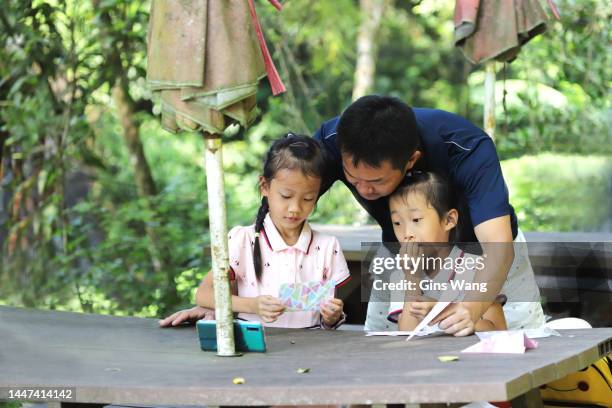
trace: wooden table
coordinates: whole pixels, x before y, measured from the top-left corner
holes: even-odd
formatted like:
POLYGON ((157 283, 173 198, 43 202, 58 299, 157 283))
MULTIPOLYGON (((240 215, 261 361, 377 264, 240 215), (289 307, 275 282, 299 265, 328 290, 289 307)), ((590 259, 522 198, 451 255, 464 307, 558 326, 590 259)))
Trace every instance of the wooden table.
POLYGON ((417 338, 409 342, 397 337, 365 337, 363 333, 351 331, 289 330, 266 330, 269 352, 247 354, 241 357, 218 357, 213 353, 200 351, 194 327, 160 329, 156 320, 0 307, 0 387, 64 386, 76 388, 75 403, 161 405, 252 405, 358 403, 363 404, 463 402, 481 400, 495 401, 516 399, 541 385, 583 368, 612 350, 612 328, 563 331, 563 337, 540 338, 540 347, 520 355, 492 355, 458 354, 461 350, 477 341, 476 337, 458 338, 449 337, 417 338), (458 362, 442 363, 436 357, 449 354, 461 356, 458 362), (242 385, 232 385, 233 377, 243 377, 247 382, 242 385), (310 368, 310 373, 298 374, 298 368, 310 368))

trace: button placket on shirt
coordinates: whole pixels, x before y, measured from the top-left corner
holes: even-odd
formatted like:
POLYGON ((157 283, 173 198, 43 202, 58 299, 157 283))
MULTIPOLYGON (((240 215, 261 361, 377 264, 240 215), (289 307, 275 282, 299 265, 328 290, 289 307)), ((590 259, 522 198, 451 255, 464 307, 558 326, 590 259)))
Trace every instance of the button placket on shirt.
POLYGON ((302 282, 302 278, 300 265, 304 263, 303 255, 304 255, 301 251, 297 250, 295 252, 294 260, 293 258, 294 272, 295 275, 294 280, 297 282, 302 282))
POLYGON ((296 282, 296 273, 294 265, 295 263, 296 249, 292 247, 289 251, 287 261, 287 269, 292 272, 293 276, 289 277, 292 282, 296 282))

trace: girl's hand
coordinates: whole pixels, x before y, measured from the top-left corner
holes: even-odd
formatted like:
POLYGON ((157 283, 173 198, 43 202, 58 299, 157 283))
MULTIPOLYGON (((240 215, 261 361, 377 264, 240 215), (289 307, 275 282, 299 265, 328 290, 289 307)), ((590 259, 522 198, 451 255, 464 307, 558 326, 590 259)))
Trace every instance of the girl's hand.
POLYGON ((325 326, 330 327, 337 323, 342 316, 343 308, 343 300, 335 298, 326 302, 321 305, 321 314, 323 322, 325 326))
POLYGON ((284 312, 285 308, 277 298, 267 295, 262 295, 254 298, 254 305, 255 313, 261 317, 262 321, 266 323, 270 323, 276 321, 279 316, 284 312))
POLYGON ((437 302, 437 300, 432 298, 420 295, 415 296, 409 296, 408 301, 410 302, 408 312, 420 321, 428 314, 437 302))
POLYGON ((158 321, 160 327, 172 327, 177 326, 183 324, 195 324, 195 322, 201 319, 208 320, 214 320, 215 316, 214 310, 213 310, 198 306, 188 309, 183 310, 176 312, 169 316, 165 318, 158 321))
POLYGON ((475 325, 472 320, 470 310, 461 303, 453 303, 446 309, 434 320, 434 323, 439 320, 439 327, 448 334, 452 334, 455 336, 466 336, 472 334, 475 329, 475 325))
POLYGON ((417 271, 417 269, 412 269, 413 263, 410 259, 414 259, 416 263, 416 261, 420 256, 422 252, 419 243, 415 242, 403 242, 401 244, 399 253, 401 261, 402 266, 408 266, 403 268, 404 269, 404 273, 408 276, 414 275, 417 271), (407 265, 404 264, 404 259, 407 259, 407 265))

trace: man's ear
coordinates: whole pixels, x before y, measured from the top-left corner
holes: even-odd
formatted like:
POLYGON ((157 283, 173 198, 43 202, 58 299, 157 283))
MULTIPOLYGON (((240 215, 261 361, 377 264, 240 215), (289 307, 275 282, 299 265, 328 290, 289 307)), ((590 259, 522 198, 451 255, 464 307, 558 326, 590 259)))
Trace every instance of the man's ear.
POLYGON ((407 163, 405 169, 405 173, 406 173, 412 169, 416 163, 422 156, 422 152, 418 150, 416 150, 412 155, 408 162, 407 163))
POLYGON ((269 183, 267 179, 263 176, 260 176, 259 179, 259 184, 260 192, 262 195, 267 197, 269 192, 269 183))
POLYGON ((443 222, 444 227, 445 231, 449 231, 457 226, 458 222, 458 212, 456 209, 452 209, 447 212, 447 213, 443 222))

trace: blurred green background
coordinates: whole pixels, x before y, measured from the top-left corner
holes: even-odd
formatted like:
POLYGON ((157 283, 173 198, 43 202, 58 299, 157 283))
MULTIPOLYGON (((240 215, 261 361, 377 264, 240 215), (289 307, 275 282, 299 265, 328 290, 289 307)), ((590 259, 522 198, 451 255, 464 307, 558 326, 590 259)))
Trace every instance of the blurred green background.
MULTIPOLYGON (((2 250, 0 269, 0 304, 123 315, 158 316, 192 303, 196 286, 211 264, 202 250, 209 240, 202 137, 196 134, 172 135, 159 128, 158 107, 145 86, 146 38, 150 2, 109 0, 24 1, 6 0, 0 12, 0 242, 2 250), (147 193, 137 184, 134 152, 140 151, 150 175, 147 193)), ((610 87, 610 22, 612 4, 605 0, 558 0, 562 21, 551 20, 548 31, 527 44, 515 60, 498 73, 497 150, 523 231, 612 231, 612 161, 610 87)), ((256 182, 268 143, 289 130, 312 135, 323 121, 340 113, 350 103, 355 73, 357 31, 361 20, 360 3, 355 0, 318 1, 288 0, 280 14, 263 0, 256 3, 270 50, 289 92, 273 98, 266 85, 257 94, 262 115, 250 129, 228 132, 224 149, 228 225, 251 224, 259 204, 256 182)), ((470 65, 452 44, 454 2, 434 0, 388 1, 376 39, 377 55, 373 92, 397 96, 412 105, 445 109, 462 115, 478 125, 482 124, 484 67, 470 65)), ((337 184, 318 204, 312 220, 319 223, 368 223, 346 188, 337 184)))

